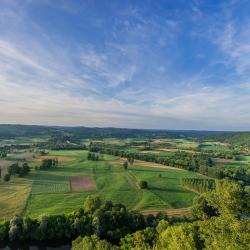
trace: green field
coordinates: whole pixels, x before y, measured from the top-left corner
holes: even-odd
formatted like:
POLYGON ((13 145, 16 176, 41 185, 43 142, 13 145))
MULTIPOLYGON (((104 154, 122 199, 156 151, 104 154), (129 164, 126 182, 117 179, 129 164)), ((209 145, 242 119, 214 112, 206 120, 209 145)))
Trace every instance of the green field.
POLYGON ((89 161, 86 159, 87 151, 52 151, 49 155, 69 157, 72 157, 73 161, 61 162, 57 168, 44 171, 38 170, 32 178, 33 180, 31 192, 25 209, 23 213, 32 217, 36 217, 42 214, 58 214, 72 211, 83 206, 84 199, 91 193, 98 193, 104 199, 122 203, 130 209, 137 210, 176 208, 187 207, 191 205, 192 201, 196 194, 190 191, 184 189, 181 185, 181 177, 193 177, 197 175, 188 171, 168 170, 148 167, 132 166, 126 172, 121 165, 117 165, 112 164, 108 161, 117 159, 117 157, 109 156, 104 156, 102 161, 89 161), (98 189, 94 191, 70 192, 69 176, 83 176, 86 175, 92 175, 98 189), (149 189, 143 190, 139 188, 138 183, 141 180, 146 180, 149 185, 149 189))

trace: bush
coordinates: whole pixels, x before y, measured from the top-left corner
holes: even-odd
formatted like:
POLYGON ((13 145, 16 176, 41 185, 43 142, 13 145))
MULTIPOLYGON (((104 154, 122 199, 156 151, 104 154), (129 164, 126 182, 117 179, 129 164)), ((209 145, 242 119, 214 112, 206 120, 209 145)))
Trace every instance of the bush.
POLYGON ((8 173, 9 174, 5 174, 4 177, 4 181, 7 182, 10 180, 10 176, 12 176, 8 173))
POLYGON ((86 199, 84 203, 84 211, 87 212, 92 213, 99 208, 100 208, 100 207, 102 203, 100 197, 97 195, 89 195, 86 199))
POLYGON ((140 181, 139 184, 140 188, 143 189, 147 189, 148 187, 148 183, 145 181, 140 181))
POLYGON ((93 249, 100 250, 113 250, 118 249, 117 247, 113 246, 105 240, 100 240, 96 235, 92 235, 91 237, 86 236, 82 238, 80 237, 73 241, 72 245, 72 249, 75 250, 83 250, 81 249, 90 250, 95 250, 93 249))

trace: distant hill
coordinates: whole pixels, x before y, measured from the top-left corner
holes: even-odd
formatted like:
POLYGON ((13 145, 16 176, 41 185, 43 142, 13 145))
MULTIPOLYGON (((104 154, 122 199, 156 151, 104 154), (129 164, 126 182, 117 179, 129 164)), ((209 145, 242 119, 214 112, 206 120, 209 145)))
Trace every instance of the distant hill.
POLYGON ((199 137, 216 135, 222 132, 208 131, 179 130, 166 130, 144 129, 138 129, 116 128, 103 128, 77 127, 51 126, 27 125, 20 125, 4 124, 0 124, 0 138, 32 137, 59 135, 65 135, 74 137, 79 138, 114 137, 170 137, 174 138, 193 137, 199 137))
POLYGON ((207 136, 208 139, 217 140, 223 142, 225 142, 236 145, 246 146, 250 147, 250 132, 226 132, 224 133, 217 134, 215 135, 211 135, 207 136))

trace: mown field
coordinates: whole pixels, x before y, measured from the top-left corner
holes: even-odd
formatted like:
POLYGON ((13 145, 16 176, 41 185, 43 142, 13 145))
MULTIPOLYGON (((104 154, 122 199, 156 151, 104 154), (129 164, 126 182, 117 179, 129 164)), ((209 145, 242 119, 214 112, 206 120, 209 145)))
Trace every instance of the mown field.
MULTIPOLYGON (((42 214, 59 214, 73 211, 83 206, 84 199, 90 194, 97 193, 104 199, 119 203, 122 203, 130 209, 142 211, 149 210, 173 208, 181 208, 190 206, 196 194, 183 188, 181 182, 181 177, 195 177, 197 174, 182 170, 173 170, 157 168, 153 167, 137 166, 135 162, 126 172, 120 163, 119 165, 118 157, 104 155, 100 161, 91 161, 87 160, 87 151, 72 150, 68 151, 51 151, 49 156, 58 157, 59 161, 59 165, 53 169, 47 170, 32 170, 28 177, 22 178, 14 178, 8 183, 1 182, 0 189, 0 218, 9 218, 15 214, 21 214, 36 217, 42 214), (91 191, 73 192, 71 191, 69 179, 70 176, 92 176, 96 186, 96 190, 91 191), (138 182, 143 179, 148 182, 149 188, 146 190, 139 189, 138 182)), ((40 164, 41 159, 37 158, 33 160, 33 166, 40 164)))

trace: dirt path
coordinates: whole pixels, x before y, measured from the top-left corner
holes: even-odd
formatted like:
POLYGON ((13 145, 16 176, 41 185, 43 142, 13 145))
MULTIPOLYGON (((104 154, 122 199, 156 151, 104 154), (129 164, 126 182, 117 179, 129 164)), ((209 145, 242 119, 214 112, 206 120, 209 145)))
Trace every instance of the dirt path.
POLYGON ((141 211, 142 214, 146 216, 150 214, 156 215, 160 212, 167 214, 170 217, 187 216, 190 216, 191 214, 190 209, 188 208, 180 208, 178 209, 170 209, 154 210, 149 210, 141 211))

